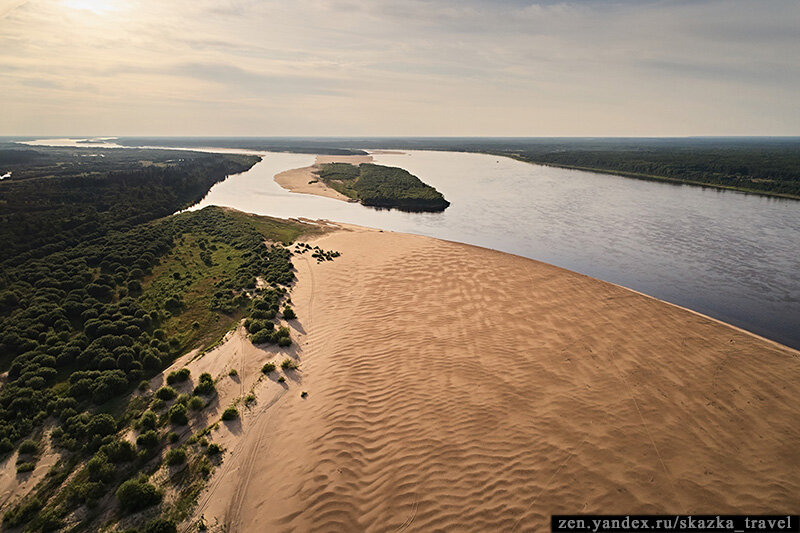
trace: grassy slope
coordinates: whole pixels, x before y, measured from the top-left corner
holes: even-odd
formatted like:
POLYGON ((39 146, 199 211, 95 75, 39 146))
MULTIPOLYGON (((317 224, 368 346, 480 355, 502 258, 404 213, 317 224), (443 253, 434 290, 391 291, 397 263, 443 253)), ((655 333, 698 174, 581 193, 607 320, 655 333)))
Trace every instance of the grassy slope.
MULTIPOLYGON (((161 324, 168 336, 179 339, 181 352, 185 352, 195 348, 208 348, 217 342, 244 314, 244 309, 239 309, 232 314, 210 310, 211 296, 216 289, 214 284, 221 279, 232 278, 243 261, 241 251, 220 240, 201 232, 183 234, 172 250, 153 271, 144 283, 141 299, 146 309, 162 309, 169 294, 182 294, 183 307, 161 324), (211 262, 206 264, 201 257, 203 250, 202 245, 211 255, 211 262)), ((253 227, 269 242, 291 243, 301 235, 319 231, 316 227, 290 221, 255 215, 229 209, 219 210, 239 224, 253 227)))

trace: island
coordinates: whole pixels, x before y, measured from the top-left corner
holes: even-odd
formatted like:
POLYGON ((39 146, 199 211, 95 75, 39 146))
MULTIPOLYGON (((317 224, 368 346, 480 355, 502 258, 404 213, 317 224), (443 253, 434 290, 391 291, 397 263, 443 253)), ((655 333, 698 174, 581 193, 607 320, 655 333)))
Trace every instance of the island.
POLYGON ((370 155, 326 156, 318 155, 314 166, 291 170, 275 175, 275 181, 281 186, 293 192, 319 195, 347 201, 359 202, 363 205, 378 208, 393 208, 404 211, 415 212, 440 212, 446 209, 450 204, 439 191, 402 168, 374 164, 370 155))
POLYGON ((395 208, 408 211, 444 211, 450 204, 437 190, 402 168, 366 163, 355 165, 347 163, 329 163, 321 166, 318 172, 319 178, 331 187, 348 197, 357 200, 365 206, 395 208))

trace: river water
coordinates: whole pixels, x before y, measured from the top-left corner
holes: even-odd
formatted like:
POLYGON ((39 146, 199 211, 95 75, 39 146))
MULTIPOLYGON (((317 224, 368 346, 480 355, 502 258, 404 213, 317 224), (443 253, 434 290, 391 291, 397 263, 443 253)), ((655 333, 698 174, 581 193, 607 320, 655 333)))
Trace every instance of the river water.
MULTIPOLYGON (((442 213, 406 213, 394 210, 379 210, 331 199, 287 192, 272 180, 280 171, 312 165, 316 157, 307 154, 259 153, 264 159, 249 170, 215 185, 194 210, 210 205, 228 206, 248 212, 285 218, 325 219, 396 231, 414 233, 487 247, 536 259, 630 288, 700 312, 800 350, 800 202, 700 187, 637 180, 610 175, 534 165, 496 156, 456 152, 406 151, 398 153, 374 153, 375 163, 405 168, 442 192, 452 205, 442 213)), ((25 144, 83 147, 124 148, 106 140, 95 146, 79 143, 74 139, 48 139, 25 144)), ((244 150, 205 148, 201 151, 251 153, 244 150)))
POLYGON ((690 186, 635 180, 616 176, 534 165, 488 155, 450 152, 413 151, 374 154, 376 163, 405 168, 442 192, 452 204, 444 213, 406 213, 394 210, 379 210, 331 199, 287 192, 273 181, 275 173, 313 164, 314 155, 269 153, 253 168, 216 185, 194 209, 216 204, 263 215, 325 219, 430 236, 492 248, 536 259, 624 286, 700 312, 796 348, 800 348, 800 202, 690 186))

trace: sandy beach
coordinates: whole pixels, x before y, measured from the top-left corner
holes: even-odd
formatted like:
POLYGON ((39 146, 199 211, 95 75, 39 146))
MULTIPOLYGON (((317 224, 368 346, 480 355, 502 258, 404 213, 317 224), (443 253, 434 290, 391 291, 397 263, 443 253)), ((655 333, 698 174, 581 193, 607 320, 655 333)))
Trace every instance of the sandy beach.
MULTIPOLYGON (((235 428, 216 431, 228 450, 195 511, 216 531, 546 531, 551 513, 800 513, 800 353, 694 313, 602 281, 518 256, 430 238, 351 227, 317 237, 312 243, 343 254, 332 262, 318 263, 307 254, 295 257, 298 280, 291 297, 299 319, 291 321, 299 370, 288 372, 285 386, 268 379, 252 386, 248 376, 271 355, 253 352, 242 337, 218 349, 224 361, 241 360, 247 389, 253 387, 259 399, 235 428)), ((214 351, 203 357, 212 365, 214 351)))
POLYGON ((354 201, 319 180, 316 172, 320 165, 328 163, 342 163, 359 164, 372 162, 373 158, 369 155, 340 156, 336 155, 317 155, 314 165, 282 172, 276 175, 274 179, 280 186, 292 192, 317 195, 347 201, 354 201))

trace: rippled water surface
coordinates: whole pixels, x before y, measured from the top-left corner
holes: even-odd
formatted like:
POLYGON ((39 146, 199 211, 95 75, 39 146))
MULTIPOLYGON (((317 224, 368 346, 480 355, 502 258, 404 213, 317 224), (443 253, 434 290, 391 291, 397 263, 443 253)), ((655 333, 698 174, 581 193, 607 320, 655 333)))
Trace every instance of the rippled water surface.
POLYGON ((403 167, 440 190, 452 204, 444 213, 426 214, 379 210, 325 198, 287 192, 273 181, 275 173, 312 164, 313 155, 268 153, 260 164, 215 186, 196 208, 208 205, 230 206, 248 212, 283 217, 321 218, 391 230, 415 233, 488 247, 543 261, 612 282, 701 312, 800 349, 800 202, 696 187, 642 181, 607 175, 539 166, 481 154, 417 151, 400 154, 375 154, 376 163, 403 167))

